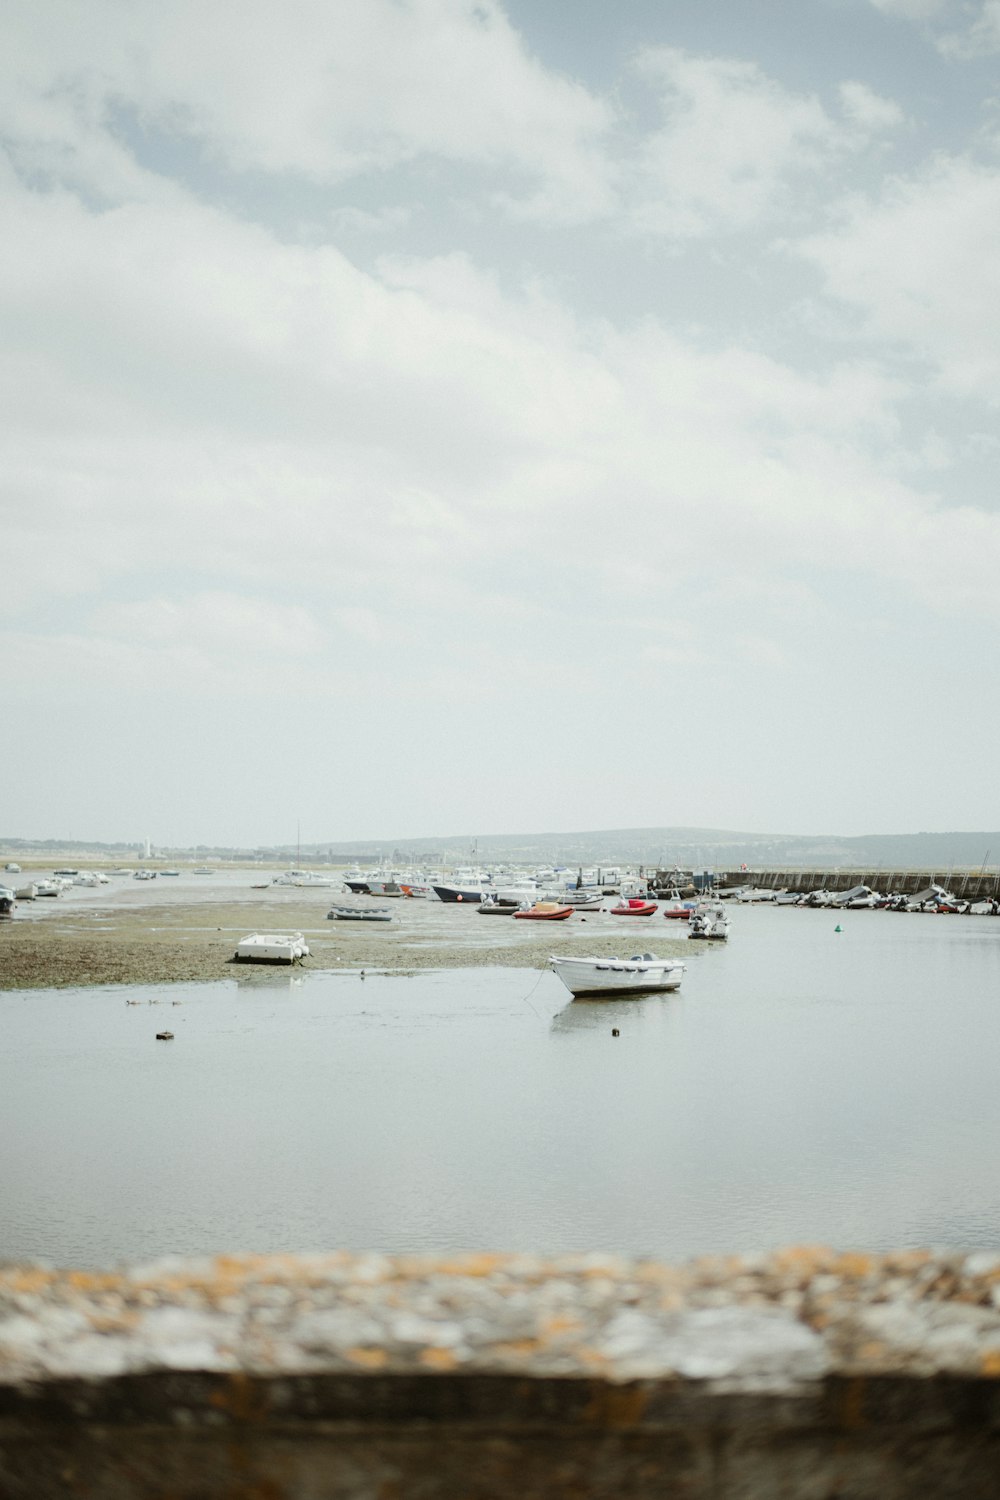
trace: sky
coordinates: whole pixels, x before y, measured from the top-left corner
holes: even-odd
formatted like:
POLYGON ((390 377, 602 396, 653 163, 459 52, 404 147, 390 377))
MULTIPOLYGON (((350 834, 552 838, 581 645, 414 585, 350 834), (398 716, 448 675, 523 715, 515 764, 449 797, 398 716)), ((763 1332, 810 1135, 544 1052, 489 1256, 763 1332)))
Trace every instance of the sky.
POLYGON ((995 827, 994 762, 1000 707, 992 678, 1000 621, 1000 0, 354 0, 7 0, 0 16, 0 507, 0 719, 6 751, 0 836, 236 845, 670 825, 849 834, 995 827))

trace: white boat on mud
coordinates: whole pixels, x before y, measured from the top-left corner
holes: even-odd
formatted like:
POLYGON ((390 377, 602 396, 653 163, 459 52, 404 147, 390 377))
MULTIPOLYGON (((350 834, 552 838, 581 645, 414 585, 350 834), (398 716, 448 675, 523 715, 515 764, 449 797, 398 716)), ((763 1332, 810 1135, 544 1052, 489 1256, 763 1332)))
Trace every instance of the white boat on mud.
POLYGON ((550 966, 575 997, 610 997, 672 991, 679 988, 686 966, 678 960, 657 958, 649 952, 624 960, 613 957, 550 957, 550 966))
POLYGON ((241 962, 279 963, 291 964, 309 955, 309 949, 301 933, 285 934, 256 934, 247 935, 237 946, 234 955, 234 960, 241 962))

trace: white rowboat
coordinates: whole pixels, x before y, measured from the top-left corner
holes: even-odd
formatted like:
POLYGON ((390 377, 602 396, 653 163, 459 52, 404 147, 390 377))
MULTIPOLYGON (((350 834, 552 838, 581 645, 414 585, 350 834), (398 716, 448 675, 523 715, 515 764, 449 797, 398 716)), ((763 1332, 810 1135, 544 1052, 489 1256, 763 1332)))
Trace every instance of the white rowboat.
POLYGON ((678 960, 657 958, 648 952, 625 960, 614 957, 550 957, 550 966, 574 996, 611 996, 675 991, 680 985, 686 966, 678 960))

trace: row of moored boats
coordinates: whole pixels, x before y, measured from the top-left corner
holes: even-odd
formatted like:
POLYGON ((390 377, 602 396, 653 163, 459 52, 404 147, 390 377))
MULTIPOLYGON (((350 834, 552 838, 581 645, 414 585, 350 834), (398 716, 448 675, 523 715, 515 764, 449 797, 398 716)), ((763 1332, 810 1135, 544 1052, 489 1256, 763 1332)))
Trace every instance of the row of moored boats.
POLYGON ((971 901, 955 895, 939 884, 933 883, 924 889, 911 894, 882 893, 862 883, 844 892, 821 889, 806 893, 784 890, 777 891, 764 888, 747 888, 727 894, 729 899, 743 903, 767 903, 775 905, 850 910, 878 909, 896 912, 983 915, 1000 915, 1000 899, 993 898, 971 901))

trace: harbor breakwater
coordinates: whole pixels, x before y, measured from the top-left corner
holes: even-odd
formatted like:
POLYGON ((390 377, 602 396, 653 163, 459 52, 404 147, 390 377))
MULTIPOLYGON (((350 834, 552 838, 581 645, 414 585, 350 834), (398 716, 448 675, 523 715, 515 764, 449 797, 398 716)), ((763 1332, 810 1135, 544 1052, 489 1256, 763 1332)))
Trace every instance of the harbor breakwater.
POLYGON ((58 1272, 28 1265, 0 1267, 0 1495, 11 1500, 396 1500, 647 1500, 673 1494, 693 1500, 908 1500, 915 1495, 993 1500, 1000 1471, 1000 1255, 906 1252, 882 1256, 799 1248, 756 1257, 706 1259, 675 1267, 596 1254, 551 1260, 486 1254, 449 1258, 328 1255, 169 1261, 126 1272, 58 1272))
POLYGON ((770 869, 730 871, 716 875, 715 884, 720 889, 751 886, 767 889, 796 891, 806 893, 817 890, 846 891, 863 884, 884 894, 914 894, 935 884, 942 886, 958 898, 973 901, 1000 897, 1000 871, 977 871, 946 869, 899 870, 879 868, 813 870, 797 869, 774 870, 770 869))

